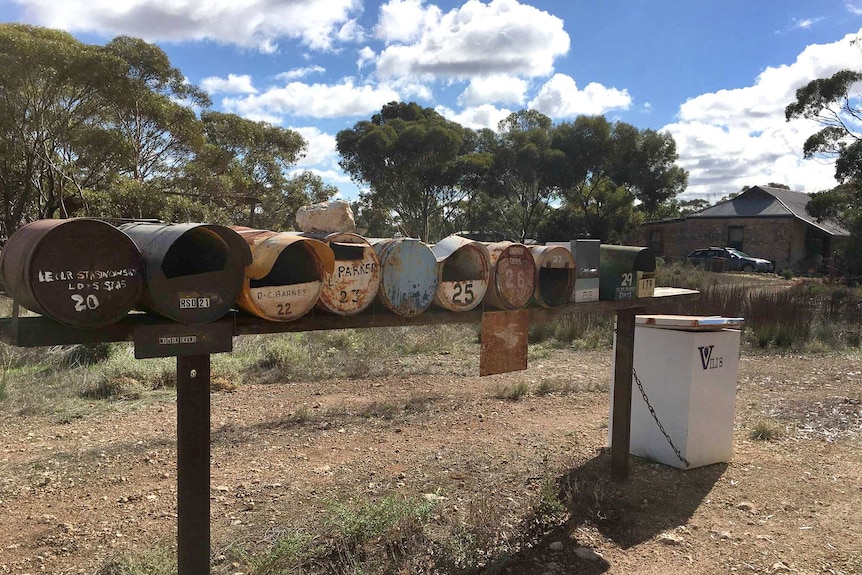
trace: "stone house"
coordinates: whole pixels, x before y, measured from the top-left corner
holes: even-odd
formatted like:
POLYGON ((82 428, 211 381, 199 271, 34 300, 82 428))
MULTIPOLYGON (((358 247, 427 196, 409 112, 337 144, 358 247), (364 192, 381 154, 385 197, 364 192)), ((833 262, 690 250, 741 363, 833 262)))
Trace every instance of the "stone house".
POLYGON ((637 238, 641 245, 650 246, 656 254, 669 260, 682 259, 693 250, 712 246, 736 248, 752 256, 772 260, 776 270, 790 267, 796 270, 815 269, 838 248, 850 233, 834 221, 819 222, 806 213, 805 207, 811 198, 805 193, 764 186, 754 186, 732 199, 720 202, 703 210, 678 218, 642 223, 637 238))

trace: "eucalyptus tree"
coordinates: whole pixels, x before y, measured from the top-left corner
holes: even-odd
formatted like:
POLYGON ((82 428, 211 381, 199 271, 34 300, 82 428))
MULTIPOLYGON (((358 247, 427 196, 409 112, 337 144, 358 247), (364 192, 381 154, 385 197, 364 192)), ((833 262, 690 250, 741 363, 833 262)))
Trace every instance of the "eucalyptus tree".
POLYGON ((554 130, 551 119, 535 110, 522 110, 511 114, 499 123, 497 132, 483 131, 480 136, 481 150, 490 153, 492 160, 487 173, 487 193, 493 201, 487 208, 496 209, 495 220, 504 224, 506 234, 521 241, 534 236, 537 228, 549 211, 551 203, 560 195, 560 175, 566 160, 564 154, 553 146, 552 138, 554 130))
POLYGON ((553 145, 565 155, 566 160, 559 169, 562 203, 560 209, 576 211, 578 216, 565 221, 580 221, 580 228, 569 232, 605 239, 622 237, 634 222, 625 219, 637 202, 645 213, 658 212, 660 207, 686 188, 688 174, 675 163, 678 157, 674 140, 669 134, 647 129, 642 130, 622 122, 610 123, 602 116, 580 116, 572 122, 558 125, 554 131, 553 145))
POLYGON ((26 220, 69 214, 85 203, 84 190, 105 185, 118 173, 128 149, 118 134, 103 124, 104 112, 118 94, 105 90, 107 86, 122 85, 125 69, 123 60, 101 47, 82 43, 65 32, 17 24, 0 24, 0 197, 3 201, 2 235, 7 236, 26 220))
POLYGON ((339 131, 336 137, 341 166, 355 182, 369 186, 368 199, 377 210, 390 211, 397 214, 403 232, 426 241, 434 234, 440 234, 448 213, 464 198, 468 191, 461 183, 465 171, 464 157, 470 153, 475 142, 469 130, 445 118, 432 109, 420 107, 417 103, 390 102, 369 120, 357 122, 352 128, 339 131))
POLYGON ((815 218, 836 220, 852 233, 851 240, 847 243, 844 254, 850 273, 862 276, 862 108, 860 104, 862 72, 854 70, 842 70, 827 78, 814 79, 796 91, 796 100, 786 107, 785 114, 787 121, 797 118, 812 119, 822 127, 806 140, 803 147, 803 153, 806 158, 819 158, 835 161, 835 178, 840 184, 834 188, 813 195, 806 209, 815 218))

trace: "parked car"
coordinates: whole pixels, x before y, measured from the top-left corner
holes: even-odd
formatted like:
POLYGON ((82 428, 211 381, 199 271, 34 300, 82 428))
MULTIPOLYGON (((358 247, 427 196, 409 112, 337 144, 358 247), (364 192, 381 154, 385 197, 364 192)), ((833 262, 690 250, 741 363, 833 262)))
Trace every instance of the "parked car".
POLYGON ((694 265, 699 266, 705 266, 715 269, 720 268, 731 271, 742 271, 749 272, 753 271, 774 273, 774 264, 768 260, 751 256, 739 250, 728 247, 724 248, 714 247, 695 250, 687 256, 688 261, 694 265), (714 258, 723 258, 723 266, 719 266, 713 265, 714 258))

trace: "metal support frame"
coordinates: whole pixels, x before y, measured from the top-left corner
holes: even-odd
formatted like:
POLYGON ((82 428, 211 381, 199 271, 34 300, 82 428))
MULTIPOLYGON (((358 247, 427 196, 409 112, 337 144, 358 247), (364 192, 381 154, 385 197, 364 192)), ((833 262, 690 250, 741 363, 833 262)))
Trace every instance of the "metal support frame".
POLYGON ((210 355, 177 356, 177 510, 178 574, 183 575, 208 575, 210 571, 210 355))

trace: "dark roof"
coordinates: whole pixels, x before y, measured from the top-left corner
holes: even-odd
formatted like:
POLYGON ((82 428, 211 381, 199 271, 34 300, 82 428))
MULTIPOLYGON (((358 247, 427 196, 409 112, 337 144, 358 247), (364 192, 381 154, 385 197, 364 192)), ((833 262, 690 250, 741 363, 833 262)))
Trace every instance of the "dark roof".
POLYGON ((723 201, 698 212, 688 215, 689 218, 720 218, 743 217, 794 217, 832 236, 849 236, 850 232, 836 222, 829 220, 819 222, 807 213, 805 208, 811 198, 808 194, 785 189, 765 186, 756 186, 749 189, 732 199, 723 201))

